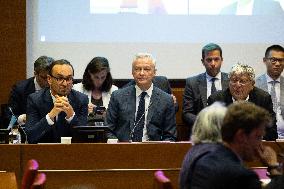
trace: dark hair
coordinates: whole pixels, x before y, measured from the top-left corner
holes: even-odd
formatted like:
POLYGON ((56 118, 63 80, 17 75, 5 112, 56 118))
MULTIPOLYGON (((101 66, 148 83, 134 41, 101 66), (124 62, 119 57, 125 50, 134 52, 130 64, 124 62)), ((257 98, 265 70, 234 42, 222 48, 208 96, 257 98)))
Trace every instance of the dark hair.
POLYGON ((240 101, 234 103, 229 106, 226 114, 224 118, 221 130, 222 136, 223 141, 231 143, 234 139, 234 137, 238 130, 242 129, 247 135, 251 133, 254 129, 259 127, 263 124, 267 125, 271 124, 271 117, 268 111, 250 102, 244 101, 240 101))
POLYGON ((49 71, 49 67, 54 60, 53 58, 45 56, 40 56, 34 63, 34 71, 37 73, 44 71, 49 71))
POLYGON ((49 70, 49 75, 52 75, 52 70, 55 65, 67 65, 71 66, 73 74, 72 72, 73 76, 74 74, 74 69, 70 62, 69 61, 64 59, 59 59, 61 60, 57 60, 51 63, 49 70))
POLYGON ((222 50, 220 46, 214 43, 210 43, 206 45, 202 48, 202 59, 204 59, 205 55, 209 52, 214 50, 218 50, 220 53, 221 59, 222 57, 222 50))
POLYGON ((83 77, 82 83, 84 88, 87 90, 92 90, 94 87, 93 82, 91 78, 90 73, 93 74, 95 74, 105 70, 107 71, 107 75, 105 81, 103 82, 101 90, 105 92, 107 92, 111 89, 113 82, 113 80, 110 71, 109 63, 107 59, 103 57, 94 57, 88 64, 84 72, 83 77))
POLYGON ((269 58, 270 54, 269 56, 270 52, 270 51, 274 50, 275 51, 280 51, 284 53, 284 48, 282 46, 278 45, 273 45, 269 47, 268 47, 265 52, 265 58, 269 58))

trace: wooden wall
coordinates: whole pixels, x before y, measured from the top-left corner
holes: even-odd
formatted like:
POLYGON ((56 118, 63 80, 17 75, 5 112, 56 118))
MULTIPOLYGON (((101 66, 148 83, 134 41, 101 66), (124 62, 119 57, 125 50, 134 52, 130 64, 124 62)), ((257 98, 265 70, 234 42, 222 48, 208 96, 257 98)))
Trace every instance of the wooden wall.
POLYGON ((12 86, 15 82, 26 78, 26 0, 0 0, 0 63, 0 104, 7 103, 8 97, 12 86))

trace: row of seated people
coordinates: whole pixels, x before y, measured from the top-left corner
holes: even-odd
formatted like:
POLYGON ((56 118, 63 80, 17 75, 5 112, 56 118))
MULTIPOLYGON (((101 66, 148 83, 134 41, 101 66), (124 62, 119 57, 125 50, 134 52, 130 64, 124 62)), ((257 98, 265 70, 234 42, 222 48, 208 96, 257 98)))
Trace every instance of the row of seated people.
MULTIPOLYGON (((176 98, 171 93, 168 81, 163 77, 156 77, 155 59, 150 54, 142 53, 136 55, 132 63, 132 73, 134 80, 122 89, 118 89, 113 83, 108 60, 102 57, 96 57, 87 65, 81 83, 73 84, 74 71, 72 65, 65 59, 55 61, 49 57, 42 56, 34 63, 35 77, 22 81, 13 87, 9 102, 10 111, 17 116, 19 124, 25 124, 29 142, 33 143, 44 142, 59 142, 61 136, 69 136, 71 125, 92 125, 97 120, 104 120, 109 129, 108 138, 118 138, 119 141, 176 140, 176 126, 175 113, 178 108, 176 98)), ((242 100, 248 100, 268 110, 273 118, 272 126, 266 128, 265 140, 275 140, 278 136, 277 131, 276 118, 277 116, 277 124, 282 117, 281 107, 281 90, 284 90, 281 83, 281 76, 284 66, 284 52, 283 47, 276 45, 270 46, 266 51, 263 60, 267 68, 267 73, 261 76, 255 81, 254 69, 248 65, 242 64, 234 65, 228 75, 220 71, 223 60, 221 47, 213 42, 203 47, 201 60, 207 72, 187 79, 183 99, 183 120, 191 127, 195 120, 196 115, 205 107, 215 101, 221 101, 228 105, 235 101, 242 100)))

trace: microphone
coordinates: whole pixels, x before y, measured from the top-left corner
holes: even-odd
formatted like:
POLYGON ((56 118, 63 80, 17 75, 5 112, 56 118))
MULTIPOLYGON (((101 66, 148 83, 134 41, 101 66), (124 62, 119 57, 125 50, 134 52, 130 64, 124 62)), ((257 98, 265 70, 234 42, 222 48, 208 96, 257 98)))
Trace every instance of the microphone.
MULTIPOLYGON (((9 125, 7 129, 10 130, 11 130, 13 126, 17 121, 18 120, 17 117, 13 112, 12 108, 9 106, 8 108, 10 112, 12 115, 9 125)), ((20 125, 18 126, 20 130, 24 133, 25 137, 25 144, 29 143, 28 142, 27 137, 27 135, 24 128, 20 125)))
POLYGON ((9 130, 12 129, 13 125, 17 122, 17 118, 13 112, 11 107, 8 107, 8 109, 12 115, 12 117, 11 118, 7 129, 9 130))
POLYGON ((139 123, 144 115, 146 114, 153 103, 152 102, 151 100, 147 108, 143 113, 139 119, 137 120, 139 121, 134 122, 134 126, 130 132, 130 138, 129 142, 132 142, 133 135, 136 128, 139 123))

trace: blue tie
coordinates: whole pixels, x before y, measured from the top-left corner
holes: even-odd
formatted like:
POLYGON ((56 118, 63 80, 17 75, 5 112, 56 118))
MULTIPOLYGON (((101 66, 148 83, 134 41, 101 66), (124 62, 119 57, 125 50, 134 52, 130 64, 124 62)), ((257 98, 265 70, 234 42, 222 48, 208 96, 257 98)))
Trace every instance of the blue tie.
POLYGON ((141 142, 142 140, 143 135, 143 131, 145 120, 145 97, 147 93, 148 92, 142 92, 140 96, 139 104, 136 116, 133 135, 132 141, 137 142, 141 142))

